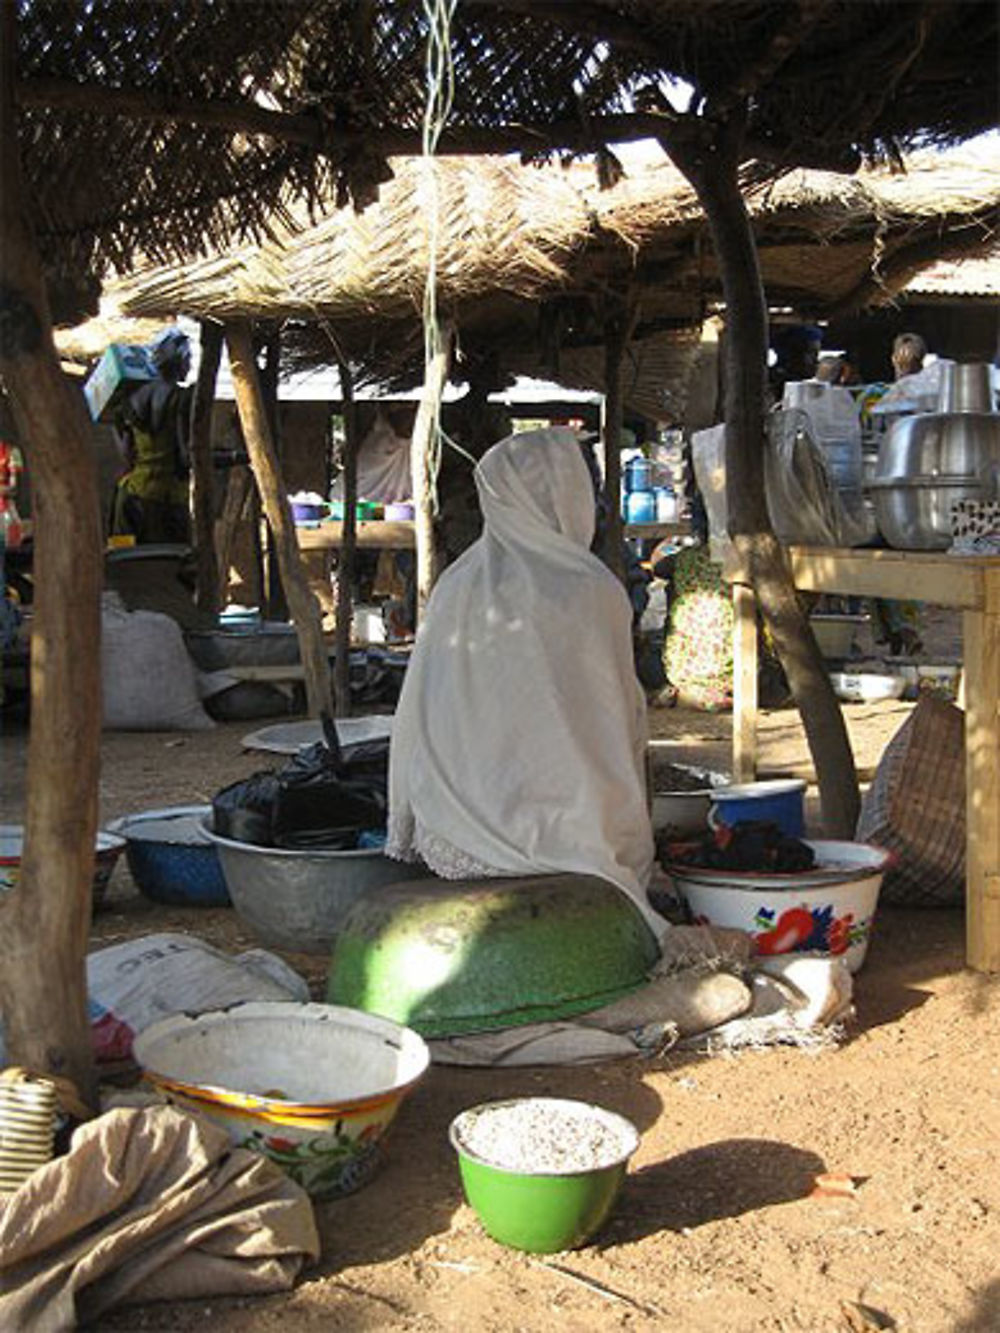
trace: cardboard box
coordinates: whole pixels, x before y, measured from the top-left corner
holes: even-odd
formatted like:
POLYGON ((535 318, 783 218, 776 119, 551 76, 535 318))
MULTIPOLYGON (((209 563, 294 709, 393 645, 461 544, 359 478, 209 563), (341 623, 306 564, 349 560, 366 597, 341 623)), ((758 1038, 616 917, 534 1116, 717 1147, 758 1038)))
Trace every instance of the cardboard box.
POLYGON ((112 344, 107 349, 83 386, 83 391, 93 420, 107 422, 132 390, 156 378, 156 370, 149 351, 145 346, 112 344))

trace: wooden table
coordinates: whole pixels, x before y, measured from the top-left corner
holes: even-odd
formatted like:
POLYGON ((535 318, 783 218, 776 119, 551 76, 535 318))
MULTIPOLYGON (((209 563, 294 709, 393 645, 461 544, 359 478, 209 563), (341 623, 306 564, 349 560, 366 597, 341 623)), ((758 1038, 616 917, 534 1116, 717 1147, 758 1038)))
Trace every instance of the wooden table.
MULTIPOLYGON (((983 972, 1000 972, 1000 658, 1000 557, 954 557, 941 552, 792 547, 787 554, 796 588, 806 591, 925 602, 962 611, 966 762, 966 936, 968 965, 983 972)), ((735 593, 733 769, 736 781, 752 780, 756 770, 757 660, 757 621, 755 595, 735 571, 727 572, 735 593)))
MULTIPOLYGON (((411 549, 415 548, 414 521, 359 520, 356 526, 356 544, 358 548, 411 549)), ((313 527, 297 526, 296 531, 300 548, 304 551, 331 550, 339 548, 343 541, 343 521, 330 520, 313 527)))
MULTIPOLYGON (((360 520, 357 524, 357 544, 358 548, 411 549, 415 548, 414 521, 360 520)), ((298 526, 296 530, 300 547, 303 551, 332 550, 339 548, 342 543, 343 533, 343 522, 330 520, 313 527, 298 526)), ((632 538, 658 539, 669 536, 690 536, 690 526, 686 523, 659 523, 627 524, 623 530, 625 537, 632 538)))

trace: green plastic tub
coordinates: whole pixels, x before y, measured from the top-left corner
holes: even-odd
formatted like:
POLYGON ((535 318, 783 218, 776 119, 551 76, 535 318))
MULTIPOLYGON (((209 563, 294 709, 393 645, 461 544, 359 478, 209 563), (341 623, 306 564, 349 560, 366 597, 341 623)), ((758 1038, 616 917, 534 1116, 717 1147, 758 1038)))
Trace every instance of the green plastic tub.
POLYGON ((564 874, 520 879, 495 879, 470 882, 425 879, 374 888, 353 905, 342 922, 334 947, 327 992, 328 1002, 379 1014, 416 1029, 423 1037, 443 1037, 571 1017, 615 1001, 643 986, 658 955, 657 941, 629 897, 608 882, 589 876, 564 874))
POLYGON ((629 1159, 638 1145, 639 1135, 630 1121, 601 1107, 556 1098, 525 1098, 507 1102, 487 1103, 460 1114, 450 1125, 450 1140, 457 1153, 465 1196, 488 1234, 501 1244, 532 1253, 551 1253, 576 1248, 586 1243, 608 1219, 625 1177, 629 1159), (574 1119, 586 1116, 601 1123, 617 1143, 610 1160, 586 1170, 548 1171, 517 1170, 500 1166, 478 1154, 469 1145, 472 1118, 531 1105, 552 1120, 569 1110, 574 1119))

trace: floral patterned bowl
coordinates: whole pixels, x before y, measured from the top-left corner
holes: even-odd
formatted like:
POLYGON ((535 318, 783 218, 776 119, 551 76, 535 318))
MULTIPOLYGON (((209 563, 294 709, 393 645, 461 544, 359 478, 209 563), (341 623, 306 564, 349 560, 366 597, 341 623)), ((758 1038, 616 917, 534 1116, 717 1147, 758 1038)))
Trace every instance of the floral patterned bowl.
POLYGON ((196 1016, 178 1015, 152 1025, 135 1038, 134 1054, 147 1080, 173 1103, 206 1116, 226 1129, 235 1144, 255 1150, 275 1162, 316 1198, 352 1193, 368 1181, 379 1163, 385 1134, 405 1097, 427 1069, 430 1056, 422 1037, 408 1028, 381 1017, 338 1006, 284 1002, 252 1002, 196 1016))
POLYGON ((811 871, 792 873, 745 872, 669 864, 665 868, 696 922, 741 929, 754 936, 757 953, 767 955, 795 952, 812 952, 843 957, 852 973, 860 969, 866 957, 880 886, 893 854, 869 844, 820 840, 808 842, 816 854, 816 865, 811 871))

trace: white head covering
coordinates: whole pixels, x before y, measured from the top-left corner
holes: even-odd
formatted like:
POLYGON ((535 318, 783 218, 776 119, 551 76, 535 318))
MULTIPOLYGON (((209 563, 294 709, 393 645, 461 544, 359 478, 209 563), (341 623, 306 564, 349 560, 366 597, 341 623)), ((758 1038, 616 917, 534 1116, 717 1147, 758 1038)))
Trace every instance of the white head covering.
POLYGON ((567 872, 599 875, 629 892, 654 928, 663 926, 644 898, 654 851, 644 786, 645 703, 633 666, 630 604, 621 584, 589 549, 596 517, 592 479, 573 430, 556 428, 513 435, 492 447, 477 465, 476 480, 485 523, 483 536, 438 580, 399 697, 390 755, 389 855, 406 860, 421 856, 435 872, 449 878, 567 872))

